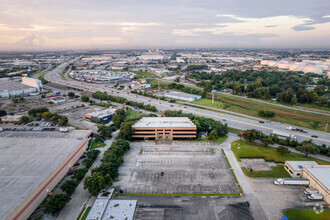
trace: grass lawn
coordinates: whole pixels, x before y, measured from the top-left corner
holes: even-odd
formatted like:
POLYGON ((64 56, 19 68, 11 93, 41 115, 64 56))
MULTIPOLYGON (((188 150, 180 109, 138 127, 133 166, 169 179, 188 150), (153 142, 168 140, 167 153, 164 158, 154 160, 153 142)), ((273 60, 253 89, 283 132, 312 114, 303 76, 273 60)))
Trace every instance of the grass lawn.
POLYGON ((85 211, 86 207, 84 207, 80 213, 77 219, 78 220, 79 220, 84 211, 85 211))
POLYGON ((144 116, 145 116, 145 114, 135 110, 129 109, 127 112, 126 121, 131 120, 131 121, 138 120, 144 116))
POLYGON ((285 212, 285 216, 289 218, 289 220, 326 220, 330 219, 330 209, 324 209, 323 212, 324 213, 318 214, 317 215, 313 209, 289 209, 285 212))
POLYGON ((89 212, 91 208, 91 206, 89 206, 84 213, 81 219, 81 220, 85 220, 86 219, 89 212))
POLYGON ((240 140, 233 142, 231 148, 236 157, 239 162, 241 157, 242 158, 263 158, 267 161, 273 161, 277 163, 282 163, 284 164, 286 160, 305 161, 314 161, 321 165, 330 165, 330 162, 328 162, 321 160, 309 157, 306 157, 302 155, 290 152, 289 154, 282 155, 276 151, 276 148, 272 147, 268 147, 258 146, 257 144, 253 145, 249 144, 247 141, 243 140, 240 140))
MULTIPOLYGON (((260 117, 258 114, 258 110, 266 110, 275 112, 275 117, 271 118, 271 120, 306 128, 313 129, 310 123, 313 121, 316 121, 320 123, 320 125, 316 130, 324 131, 325 126, 326 122, 330 122, 330 117, 315 113, 311 113, 299 111, 299 109, 295 110, 289 109, 255 101, 253 100, 217 93, 215 100, 213 105, 212 100, 208 98, 197 100, 192 103, 231 111, 256 117, 260 117)), ((330 126, 327 131, 330 132, 330 126)))
POLYGON ((141 71, 130 71, 128 72, 132 72, 136 74, 136 78, 140 79, 142 78, 146 78, 157 77, 157 75, 153 73, 141 71))
POLYGON ((289 178, 291 177, 287 171, 285 170, 283 165, 277 165, 279 166, 271 167, 272 171, 253 171, 252 174, 249 170, 248 172, 245 167, 242 167, 242 170, 246 176, 253 177, 267 177, 284 178, 289 178))
POLYGON ((91 149, 94 149, 103 147, 107 144, 103 143, 97 139, 95 139, 92 144, 91 149))
POLYGON ((224 135, 226 136, 222 136, 217 139, 217 140, 203 139, 198 139, 198 141, 215 141, 219 144, 220 144, 228 138, 228 136, 224 135))
POLYGON ((236 134, 238 134, 242 131, 239 129, 228 127, 228 132, 236 134))

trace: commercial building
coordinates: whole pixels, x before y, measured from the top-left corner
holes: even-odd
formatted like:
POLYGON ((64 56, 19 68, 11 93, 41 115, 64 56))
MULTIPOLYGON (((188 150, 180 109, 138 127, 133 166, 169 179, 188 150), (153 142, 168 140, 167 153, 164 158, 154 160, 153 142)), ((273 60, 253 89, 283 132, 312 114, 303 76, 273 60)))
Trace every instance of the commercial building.
POLYGON ((85 115, 85 119, 94 122, 102 123, 106 123, 110 122, 115 111, 115 109, 111 108, 107 108, 109 109, 101 110, 97 110, 93 112, 89 113, 85 115))
POLYGON ((196 138, 196 129, 197 131, 196 125, 194 125, 188 117, 143 117, 134 125, 131 127, 134 129, 133 138, 138 139, 153 139, 157 140, 164 139, 162 140, 184 139, 189 139, 196 138))
POLYGON ((14 121, 17 122, 21 120, 23 116, 21 115, 8 115, 1 117, 1 121, 6 122, 10 121, 14 121))
POLYGON ((166 93, 165 92, 164 96, 170 98, 182 100, 191 102, 202 98, 200 95, 195 95, 187 93, 182 92, 170 91, 166 93))
POLYGON ((309 186, 318 190, 320 194, 324 195, 324 199, 329 205, 330 203, 330 165, 305 165, 303 169, 303 171, 302 178, 306 178, 310 181, 310 185, 309 186))
POLYGON ((0 219, 13 220, 23 220, 27 219, 66 174, 73 165, 81 156, 87 147, 91 130, 76 130, 68 133, 56 132, 45 132, 15 131, 17 132, 6 131, 0 132, 0 168, 0 177, 1 181, 0 186, 0 219))
POLYGON ((49 100, 55 104, 65 103, 67 100, 66 98, 62 97, 56 97, 52 98, 49 100))
POLYGON ((0 97, 4 97, 6 98, 24 95, 36 92, 39 90, 37 88, 26 85, 12 79, 5 78, 1 78, 0 81, 0 97))
POLYGON ((296 177, 301 177, 303 172, 303 167, 306 165, 319 165, 314 161, 286 161, 284 167, 291 176, 295 178, 296 177))
POLYGON ((36 88, 39 91, 37 92, 41 92, 43 89, 43 85, 41 81, 40 80, 27 77, 22 77, 22 84, 36 88))
POLYGON ((94 202, 92 207, 89 212, 85 220, 133 220, 135 213, 137 204, 137 200, 111 200, 111 198, 114 192, 113 188, 110 189, 101 191, 97 198, 94 202))

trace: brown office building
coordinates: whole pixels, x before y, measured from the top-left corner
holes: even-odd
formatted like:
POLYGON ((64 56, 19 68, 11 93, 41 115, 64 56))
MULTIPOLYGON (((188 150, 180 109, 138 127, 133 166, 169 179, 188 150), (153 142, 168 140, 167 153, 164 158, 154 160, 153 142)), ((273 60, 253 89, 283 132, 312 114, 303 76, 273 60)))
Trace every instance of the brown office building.
POLYGON ((188 117, 144 117, 139 120, 136 124, 132 126, 134 130, 133 138, 138 139, 146 139, 163 140, 186 139, 192 139, 196 138, 196 129, 197 131, 196 125, 193 124, 188 117))

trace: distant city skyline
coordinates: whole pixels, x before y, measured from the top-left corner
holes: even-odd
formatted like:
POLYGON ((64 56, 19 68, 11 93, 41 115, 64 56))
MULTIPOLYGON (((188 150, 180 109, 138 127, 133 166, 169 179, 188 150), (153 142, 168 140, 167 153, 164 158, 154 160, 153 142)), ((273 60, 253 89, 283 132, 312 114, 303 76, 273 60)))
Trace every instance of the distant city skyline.
POLYGON ((166 1, 144 0, 124 0, 120 1, 106 0, 87 1, 83 0, 65 1, 61 0, 57 1, 42 0, 36 1, 10 0, 0 0, 0 50, 58 50, 81 49, 134 49, 157 48, 171 49, 182 48, 330 48, 330 1, 318 0, 311 1, 307 0, 272 0, 268 1, 252 0, 208 0, 204 1, 188 0, 178 1, 170 0, 166 1))

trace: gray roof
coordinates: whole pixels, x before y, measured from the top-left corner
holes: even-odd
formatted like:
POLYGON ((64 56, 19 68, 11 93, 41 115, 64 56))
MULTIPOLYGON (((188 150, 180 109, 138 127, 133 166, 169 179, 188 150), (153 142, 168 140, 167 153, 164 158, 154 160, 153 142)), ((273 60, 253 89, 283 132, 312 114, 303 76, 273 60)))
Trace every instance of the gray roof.
POLYGON ((110 201, 106 209, 102 218, 102 220, 133 220, 137 203, 137 200, 110 200, 110 201))
POLYGON ((307 165, 319 165, 314 161, 286 161, 287 164, 295 171, 302 171, 304 166, 307 165))
POLYGON ((307 170, 317 179, 329 190, 330 190, 330 165, 320 165, 316 166, 305 166, 306 171, 307 170))
POLYGON ((166 127, 174 127, 172 128, 179 127, 183 127, 196 128, 196 127, 191 121, 188 117, 142 117, 137 123, 132 126, 133 128, 146 127, 159 127, 157 128, 166 127))
POLYGON ((35 88, 27 85, 25 85, 20 83, 9 79, 7 78, 1 78, 0 81, 0 92, 11 91, 21 90, 35 88))
POLYGON ((105 190, 109 192, 109 195, 107 196, 102 196, 102 193, 104 192, 100 192, 93 204, 93 205, 88 214, 86 218, 86 220, 99 220, 101 219, 108 204, 113 194, 114 190, 114 188, 110 188, 112 189, 105 190))
POLYGON ((56 132, 43 132, 15 131, 17 132, 6 131, 0 132, 0 196, 0 219, 4 219, 18 206, 43 182, 48 178, 50 174, 56 170, 81 144, 85 137, 90 134, 91 131, 87 130, 81 130, 68 133, 56 132))

